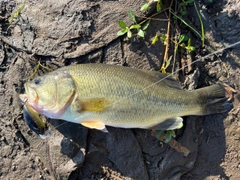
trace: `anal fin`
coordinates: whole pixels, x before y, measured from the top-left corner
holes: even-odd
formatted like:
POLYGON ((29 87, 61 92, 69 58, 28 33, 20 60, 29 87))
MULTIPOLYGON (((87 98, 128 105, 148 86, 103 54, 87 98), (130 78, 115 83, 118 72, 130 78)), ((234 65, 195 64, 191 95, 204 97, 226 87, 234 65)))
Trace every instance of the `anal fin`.
POLYGON ((182 128, 183 124, 182 121, 183 123, 183 119, 180 117, 176 117, 168 119, 167 119, 163 122, 154 126, 148 129, 157 130, 171 130, 178 129, 182 128))

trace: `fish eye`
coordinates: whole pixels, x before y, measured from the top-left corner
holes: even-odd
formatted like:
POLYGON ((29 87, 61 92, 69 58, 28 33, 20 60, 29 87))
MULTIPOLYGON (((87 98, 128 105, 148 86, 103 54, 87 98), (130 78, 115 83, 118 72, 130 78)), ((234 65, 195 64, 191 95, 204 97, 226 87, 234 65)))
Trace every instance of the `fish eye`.
POLYGON ((41 82, 41 78, 36 78, 34 81, 35 86, 36 85, 39 85, 41 82))

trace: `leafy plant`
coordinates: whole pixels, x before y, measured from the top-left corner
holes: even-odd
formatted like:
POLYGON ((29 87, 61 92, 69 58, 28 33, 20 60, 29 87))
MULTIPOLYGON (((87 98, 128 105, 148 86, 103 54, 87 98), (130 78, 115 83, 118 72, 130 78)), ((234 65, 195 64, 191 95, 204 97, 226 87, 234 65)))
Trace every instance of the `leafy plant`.
MULTIPOLYGON (((177 137, 176 136, 175 131, 173 130, 165 130, 167 131, 163 130, 157 130, 156 133, 156 135, 155 135, 158 140, 160 137, 165 135, 164 141, 163 142, 165 143, 169 143, 172 139, 173 138, 177 137)), ((162 144, 162 142, 160 142, 161 146, 162 144)))
POLYGON ((183 34, 178 37, 177 38, 176 47, 175 45, 175 50, 177 51, 179 46, 185 49, 186 49, 187 53, 189 53, 193 51, 195 51, 195 47, 191 45, 191 40, 187 35, 183 34))
POLYGON ((156 8, 157 12, 160 12, 162 9, 162 0, 158 0, 157 3, 156 8))
POLYGON ((136 18, 132 10, 129 10, 129 16, 134 23, 134 24, 129 27, 128 27, 124 21, 120 20, 119 19, 118 23, 121 28, 121 30, 116 33, 118 34, 116 35, 121 36, 127 33, 127 37, 130 38, 132 37, 132 30, 137 30, 137 35, 143 38, 144 38, 145 34, 144 31, 149 27, 150 21, 149 19, 146 23, 145 23, 143 27, 142 27, 140 23, 137 23, 136 18))
POLYGON ((186 15, 187 11, 187 6, 195 0, 185 0, 187 1, 183 0, 182 1, 179 5, 179 10, 182 12, 181 15, 182 16, 186 15))
POLYGON ((156 34, 153 39, 151 43, 153 45, 158 41, 159 37, 159 36, 160 35, 156 34))
POLYGON ((176 19, 178 19, 188 27, 200 37, 202 42, 202 46, 204 46, 205 32, 204 27, 201 16, 198 10, 196 5, 195 0, 182 0, 182 1, 179 5, 179 11, 181 11, 181 15, 177 15, 177 14, 171 11, 171 12, 174 16, 173 18, 176 23, 176 19), (201 34, 185 21, 183 20, 183 16, 187 13, 187 9, 186 7, 191 3, 193 3, 198 17, 200 22, 201 28, 201 34))
POLYGON ((161 72, 165 74, 167 74, 167 73, 166 69, 170 66, 172 58, 172 56, 170 56, 168 60, 164 62, 161 68, 161 72))
POLYGON ((165 137, 164 143, 168 143, 172 140, 171 139, 176 137, 175 131, 173 130, 168 130, 166 134, 166 139, 165 137))
POLYGON ((157 2, 156 7, 156 11, 159 12, 162 10, 162 0, 152 0, 154 1, 150 1, 146 3, 141 7, 141 11, 147 11, 147 9, 148 9, 151 2, 157 2))
POLYGON ((194 32, 201 38, 201 34, 191 26, 179 16, 173 12, 171 12, 174 16, 175 17, 181 21, 182 22, 194 32))

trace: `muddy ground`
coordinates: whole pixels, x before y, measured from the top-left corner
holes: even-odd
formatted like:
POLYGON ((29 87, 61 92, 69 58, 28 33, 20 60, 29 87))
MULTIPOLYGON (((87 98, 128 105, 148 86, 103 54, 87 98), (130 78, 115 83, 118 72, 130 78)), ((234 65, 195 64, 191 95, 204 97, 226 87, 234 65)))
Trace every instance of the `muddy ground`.
MULTIPOLYGON (((190 150, 188 158, 165 144, 162 146, 157 139, 152 136, 149 130, 132 129, 108 128, 109 133, 105 133, 95 130, 90 130, 80 125, 68 123, 58 120, 49 120, 49 125, 54 133, 50 138, 43 140, 30 130, 23 120, 22 106, 17 95, 24 92, 23 84, 34 71, 39 61, 53 70, 63 66, 75 63, 103 63, 128 66, 141 69, 154 70, 159 70, 163 59, 164 47, 159 40, 153 47, 149 44, 156 33, 167 33, 167 21, 153 21, 147 31, 145 40, 135 36, 129 40, 125 37, 120 38, 115 35, 119 29, 117 22, 120 18, 130 24, 132 24, 127 15, 130 8, 139 16, 144 16, 139 10, 143 2, 141 0, 117 1, 50 0, 0 0, 0 74, 1 78, 0 91, 0 115, 1 119, 0 128, 0 179, 7 179, 147 179, 240 179, 239 169, 240 127, 240 69, 240 56, 239 45, 226 50, 219 54, 208 58, 193 65, 189 72, 178 79, 182 81, 187 77, 195 77, 186 84, 193 83, 193 88, 198 88, 219 82, 229 82, 237 91, 233 100, 234 108, 228 113, 198 117, 194 116, 184 117, 185 121, 184 128, 177 131, 177 141, 190 150), (14 21, 10 29, 8 20, 24 3, 25 7, 21 13, 14 21)), ((205 29, 205 48, 200 48, 200 39, 180 22, 177 26, 172 26, 191 36, 197 51, 192 55, 194 59, 208 54, 240 40, 239 27, 240 3, 235 0, 222 0, 211 3, 207 0, 203 0, 196 3, 202 17, 205 29)), ((200 31, 200 24, 193 5, 189 5, 185 20, 200 31)), ((166 14, 162 13, 154 17, 160 19, 166 19, 166 14)), ((179 67, 181 57, 187 57, 179 54, 176 62, 179 67)), ((38 72, 39 75, 46 73, 46 69, 40 68, 38 72)), ((154 7, 145 15, 150 16, 154 11, 154 7)), ((169 53, 173 53, 170 47, 169 53)))

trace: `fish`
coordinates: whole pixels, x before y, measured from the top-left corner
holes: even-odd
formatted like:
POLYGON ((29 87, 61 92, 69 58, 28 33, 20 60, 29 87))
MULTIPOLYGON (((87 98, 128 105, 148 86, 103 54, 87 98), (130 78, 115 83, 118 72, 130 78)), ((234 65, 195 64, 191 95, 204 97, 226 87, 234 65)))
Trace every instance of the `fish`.
POLYGON ((37 113, 53 119, 61 119, 69 122, 81 124, 88 128, 101 130, 107 132, 106 126, 110 126, 120 128, 136 128, 158 130, 172 130, 181 128, 183 125, 183 116, 196 115, 200 116, 219 113, 224 113, 230 111, 233 107, 232 103, 225 97, 226 91, 223 84, 219 83, 192 91, 183 90, 179 83, 173 78, 157 71, 149 71, 114 65, 100 64, 78 64, 63 67, 56 70, 45 75, 36 77, 31 81, 24 84, 25 90, 25 94, 20 94, 19 97, 23 101, 37 113))

